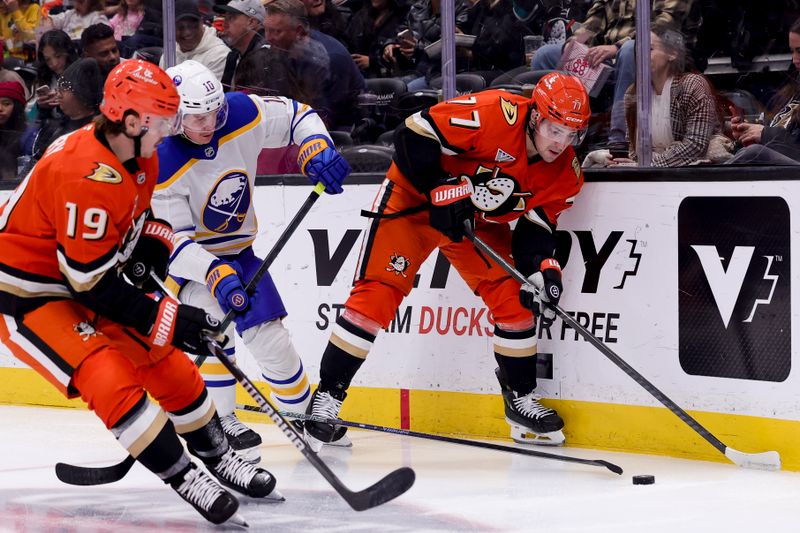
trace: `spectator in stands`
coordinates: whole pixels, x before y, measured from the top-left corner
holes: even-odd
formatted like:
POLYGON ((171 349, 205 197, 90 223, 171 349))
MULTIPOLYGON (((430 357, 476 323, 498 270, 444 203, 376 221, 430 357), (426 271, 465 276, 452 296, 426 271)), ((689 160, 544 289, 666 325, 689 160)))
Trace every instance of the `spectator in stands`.
MULTIPOLYGON (((686 72, 687 52, 682 34, 676 31, 662 28, 651 33, 651 81, 653 88, 650 119, 652 150, 652 167, 675 167, 701 162, 722 163, 732 157, 730 151, 732 144, 721 135, 722 123, 713 90, 705 77, 700 74, 686 72)), ((631 136, 631 158, 635 161, 636 119, 636 90, 633 84, 625 94, 625 109, 631 136)), ((611 165, 628 162, 632 159, 611 159, 611 165)))
POLYGON ((13 70, 8 69, 4 67, 2 63, 0 63, 0 82, 6 82, 11 81, 20 83, 24 87, 25 97, 26 101, 31 99, 31 95, 30 88, 24 79, 18 73, 13 70))
POLYGON ((156 47, 161 48, 163 43, 162 12, 162 4, 161 0, 140 0, 144 7, 144 11, 142 19, 132 36, 124 39, 120 42, 120 49, 122 57, 130 58, 136 50, 148 47, 156 47))
POLYGON ((35 30, 40 23, 41 11, 39 5, 31 0, 1 0, 0 5, 0 37, 6 45, 11 44, 6 51, 12 56, 27 60, 29 55, 28 48, 24 45, 29 45, 29 50, 35 50, 35 30))
POLYGON ((321 90, 313 90, 314 99, 308 103, 317 110, 329 130, 350 130, 360 116, 357 104, 357 98, 364 88, 364 80, 357 67, 346 48, 334 38, 315 30, 309 30, 305 6, 300 0, 275 0, 266 5, 267 17, 265 21, 265 33, 269 45, 288 52, 290 64, 297 78, 305 80, 320 80, 323 84, 321 90))
POLYGON ((526 25, 518 20, 513 14, 511 0, 478 0, 469 10, 468 19, 464 26, 466 33, 476 36, 476 40, 469 52, 471 70, 492 71, 497 71, 498 74, 521 66, 524 62, 524 53, 523 36, 529 33, 526 25))
POLYGON ((266 11, 260 0, 231 0, 228 5, 215 6, 215 10, 224 14, 223 39, 231 49, 227 57, 221 82, 225 91, 230 90, 235 71, 239 62, 250 53, 262 47, 266 43, 263 33, 264 20, 266 16, 266 11))
MULTIPOLYGON (((274 47, 266 46, 255 51, 242 59, 237 68, 234 80, 233 90, 264 96, 284 96, 300 102, 310 102, 314 100, 313 91, 315 90, 308 81, 297 77, 290 63, 288 52, 274 47)), ((262 149, 258 159, 257 174, 274 174, 301 173, 297 161, 299 147, 293 143, 283 147, 262 149)))
MULTIPOLYGON (((217 37, 215 28, 203 24, 203 17, 196 0, 175 0, 175 17, 177 46, 176 55, 176 65, 188 59, 192 59, 204 65, 212 71, 218 79, 222 79, 228 54, 230 50, 224 42, 217 37)), ((164 56, 159 61, 159 67, 165 68, 164 56)))
POLYGON ((96 60, 89 58, 81 58, 70 65, 59 80, 57 89, 59 96, 60 106, 63 116, 50 119, 42 122, 32 141, 30 150, 31 156, 30 169, 40 159, 49 145, 60 136, 76 130, 92 121, 98 113, 103 94, 104 76, 96 60))
MULTIPOLYGON (((397 70, 405 71, 409 66, 414 70, 412 74, 405 76, 409 91, 414 91, 427 88, 429 80, 440 71, 441 61, 439 56, 431 58, 425 52, 424 48, 441 38, 441 17, 439 0, 412 0, 405 25, 413 33, 409 36, 398 35, 397 41, 384 47, 383 57, 388 63, 394 64, 397 70)), ((469 3, 465 0, 455 0, 455 19, 456 33, 462 33, 468 17, 469 3)), ((461 64, 466 57, 460 47, 456 50, 461 52, 461 64)), ((457 70, 462 70, 461 65, 457 64, 457 70)))
MULTIPOLYGON (((635 70, 634 49, 636 0, 594 0, 581 27, 570 38, 590 46, 586 57, 592 67, 601 63, 613 61, 616 73, 612 78, 614 85, 614 90, 609 137, 609 147, 616 149, 627 149, 626 134, 627 130, 623 100, 626 90, 635 80, 635 70)), ((697 24, 688 17, 693 0, 654 0, 652 7, 652 28, 657 30, 661 27, 681 30, 687 27, 696 28, 697 24)), ((558 44, 548 44, 540 48, 533 57, 532 70, 552 70, 558 67, 563 47, 558 44)), ((696 30, 691 33, 683 31, 686 36, 696 35, 696 30)))
POLYGON ((73 8, 54 15, 50 15, 43 21, 43 27, 47 29, 57 29, 62 30, 68 34, 72 40, 76 41, 80 39, 82 32, 88 27, 94 24, 103 23, 108 25, 109 21, 103 12, 104 8, 104 0, 72 0, 73 8))
POLYGON ((25 112, 25 103, 24 88, 20 83, 13 81, 0 82, 0 180, 8 180, 17 178, 18 158, 22 155, 21 140, 27 126, 25 112))
POLYGON ((120 0, 118 6, 116 13, 110 20, 110 25, 113 29, 115 41, 122 42, 135 34, 144 17, 145 11, 144 3, 140 0, 120 0))
POLYGON ((368 78, 385 77, 392 76, 391 67, 383 61, 383 48, 387 43, 395 42, 399 30, 404 21, 404 17, 395 0, 369 0, 367 4, 354 14, 349 23, 345 32, 344 42, 350 52, 352 58, 364 76, 368 78))
POLYGON ((733 117, 731 121, 732 134, 739 149, 730 163, 737 164, 758 164, 795 165, 800 163, 800 18, 789 27, 788 38, 792 61, 787 72, 787 81, 778 91, 772 102, 773 117, 768 126, 745 122, 741 116, 735 109, 731 109, 733 117))
POLYGON ((59 116, 58 103, 58 93, 56 89, 58 78, 63 74, 67 67, 78 59, 76 47, 70 38, 63 30, 50 30, 43 34, 39 43, 36 87, 35 91, 37 113, 39 121, 49 119, 54 113, 59 116))
POLYGON ((81 36, 81 45, 83 52, 83 56, 95 59, 101 71, 104 81, 107 76, 120 62, 120 54, 112 27, 106 24, 101 23, 88 26, 81 36))
POLYGON ((302 0, 308 14, 309 26, 312 29, 324 33, 337 39, 342 42, 346 42, 346 33, 347 21, 331 0, 302 0))

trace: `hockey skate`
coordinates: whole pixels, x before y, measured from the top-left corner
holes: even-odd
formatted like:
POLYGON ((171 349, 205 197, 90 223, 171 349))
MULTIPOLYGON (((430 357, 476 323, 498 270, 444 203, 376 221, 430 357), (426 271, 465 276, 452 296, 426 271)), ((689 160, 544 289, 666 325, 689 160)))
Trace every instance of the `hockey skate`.
POLYGON ((249 428, 237 418, 235 412, 219 418, 226 437, 231 446, 242 458, 251 463, 256 464, 260 463, 261 457, 258 448, 262 443, 262 439, 260 435, 253 430, 249 428))
MULTIPOLYGON (((333 438, 332 442, 323 442, 322 444, 326 446, 349 448, 353 446, 352 442, 347 434, 347 427, 339 426, 335 426, 333 438)), ((299 433, 305 436, 304 421, 302 420, 294 420, 292 422, 299 433)))
POLYGON ((205 460, 206 467, 223 485, 246 496, 275 501, 285 501, 284 497, 275 487, 276 481, 270 472, 262 468, 250 464, 229 447, 225 453, 215 461, 205 460))
MULTIPOLYGON (((345 434, 346 428, 340 427, 330 424, 308 420, 303 423, 305 440, 313 451, 317 453, 321 450, 323 445, 328 445, 348 447, 352 446, 352 442, 345 434)), ((308 406, 306 414, 322 418, 334 419, 338 418, 342 403, 346 397, 346 392, 342 391, 321 392, 318 388, 314 393, 308 406)))
POLYGON ((191 505, 206 519, 215 524, 221 524, 229 520, 233 523, 246 527, 247 524, 238 512, 239 504, 238 500, 211 477, 192 463, 188 471, 179 479, 171 483, 171 487, 177 492, 179 496, 191 505))
POLYGON ((565 439, 563 432, 564 422, 555 410, 545 407, 538 402, 542 398, 532 391, 526 394, 522 394, 512 390, 502 382, 498 369, 496 373, 501 385, 504 402, 505 418, 510 427, 511 438, 517 443, 556 446, 564 445, 565 439))

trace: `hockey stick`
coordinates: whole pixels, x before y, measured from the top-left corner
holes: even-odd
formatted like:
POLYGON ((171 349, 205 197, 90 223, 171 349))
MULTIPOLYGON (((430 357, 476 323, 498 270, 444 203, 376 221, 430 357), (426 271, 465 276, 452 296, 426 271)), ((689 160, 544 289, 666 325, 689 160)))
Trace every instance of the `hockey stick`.
POLYGON ((415 473, 410 467, 402 467, 393 471, 371 486, 359 492, 354 492, 348 489, 317 454, 310 450, 306 442, 298 432, 274 407, 271 403, 255 386, 237 365, 227 358, 216 340, 209 339, 209 343, 219 360, 258 404, 261 411, 267 414, 303 455, 355 511, 362 511, 380 505, 393 499, 410 489, 415 480, 415 473))
MULTIPOLYGON (((319 181, 277 240, 245 287, 245 291, 248 295, 252 295, 261 279, 271 266, 288 241, 316 201, 321 196, 325 189, 325 185, 319 181)), ((219 329, 224 332, 234 319, 236 314, 235 310, 230 309, 221 322, 219 329)), ((205 356, 199 356, 195 359, 195 363, 198 368, 202 365, 206 358, 205 356)))
MULTIPOLYGON (((56 463, 56 476, 64 483, 76 485, 93 485, 106 484, 118 481, 124 477, 131 468, 136 460, 129 455, 122 462, 106 467, 85 467, 63 463, 56 463)), ((269 268, 313 205, 326 189, 321 181, 315 187, 278 239, 244 289, 248 295, 252 293, 260 280, 269 268)), ((225 316, 220 325, 220 331, 225 331, 230 323, 234 319, 235 313, 232 309, 225 316)), ((195 360, 196 367, 200 367, 205 360, 205 356, 198 356, 195 360)), ((153 276, 154 280, 160 285, 166 295, 170 292, 157 277, 153 276)))
MULTIPOLYGON (((779 470, 781 466, 780 454, 776 451, 772 451, 757 453, 747 453, 736 450, 726 445, 717 438, 625 361, 605 344, 598 339, 559 306, 547 303, 566 324, 575 330, 585 339, 685 423, 735 464, 742 467, 766 470, 779 470)), ((474 233, 469 222, 465 222, 465 235, 479 250, 487 255, 516 280, 521 284, 529 284, 528 280, 507 261, 478 237, 474 233)))
POLYGON ((59 462, 55 466, 55 472, 58 479, 64 483, 74 485, 85 486, 107 484, 121 480, 129 471, 137 460, 129 455, 121 462, 110 466, 102 467, 86 467, 59 462))
MULTIPOLYGON (((280 411, 282 416, 299 420, 318 422, 393 434, 481 448, 566 462, 602 467, 606 468, 612 472, 621 475, 624 471, 617 465, 604 460, 592 460, 554 454, 533 450, 502 445, 420 432, 345 420, 324 418, 305 414, 280 411)), ((257 406, 237 404, 236 408, 241 410, 261 412, 257 406)))
MULTIPOLYGON (((303 438, 292 425, 288 423, 236 364, 229 360, 215 339, 208 339, 209 344, 218 359, 250 395, 262 408, 252 408, 268 415, 278 427, 355 511, 362 511, 385 503, 407 491, 415 482, 415 473, 411 468, 403 467, 392 472, 371 486, 359 492, 350 491, 319 457, 308 448, 303 438)), ((111 483, 122 479, 136 460, 130 455, 120 463, 108 467, 92 468, 59 463, 55 466, 57 477, 63 482, 75 485, 94 485, 111 483)), ((153 275, 154 280, 168 293, 168 289, 153 275)))

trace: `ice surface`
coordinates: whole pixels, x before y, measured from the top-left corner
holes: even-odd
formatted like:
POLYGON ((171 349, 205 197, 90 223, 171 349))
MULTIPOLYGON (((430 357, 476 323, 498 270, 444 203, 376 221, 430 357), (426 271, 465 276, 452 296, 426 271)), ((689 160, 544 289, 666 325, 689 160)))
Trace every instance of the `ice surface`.
MULTIPOLYGON (((559 462, 375 432, 351 431, 354 449, 326 449, 321 455, 350 489, 360 490, 399 466, 410 466, 417 471, 417 482, 408 493, 383 506, 360 513, 353 512, 274 426, 253 424, 265 439, 262 448, 263 465, 275 474, 286 503, 263 503, 242 498, 241 512, 254 532, 415 532, 470 531, 603 532, 626 533, 678 532, 795 531, 799 519, 800 474, 746 470, 732 465, 582 449, 545 449, 545 451, 611 461, 626 469, 621 477, 601 468, 559 462), (634 486, 630 480, 634 474, 655 474, 656 485, 634 486)), ((65 409, 0 406, 0 531, 68 532, 177 532, 241 530, 210 525, 157 478, 138 465, 119 483, 94 487, 69 487, 56 480, 53 465, 58 461, 84 465, 108 465, 124 459, 125 453, 90 412, 65 409)))

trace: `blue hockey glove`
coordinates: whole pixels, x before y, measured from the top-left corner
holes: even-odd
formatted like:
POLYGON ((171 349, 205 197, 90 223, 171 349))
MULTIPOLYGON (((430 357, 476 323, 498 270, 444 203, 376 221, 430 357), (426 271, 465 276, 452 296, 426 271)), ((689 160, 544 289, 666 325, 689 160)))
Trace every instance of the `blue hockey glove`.
POLYGON ((298 163, 302 173, 308 177, 314 184, 321 182, 325 185, 327 194, 338 194, 343 192, 342 183, 352 170, 347 162, 335 149, 327 137, 320 135, 316 135, 306 139, 299 148, 298 163))
POLYGON ((249 300, 241 279, 241 271, 236 264, 230 263, 224 260, 218 259, 211 264, 206 277, 206 284, 212 295, 216 298, 224 313, 226 314, 231 310, 240 313, 249 307, 249 300))

